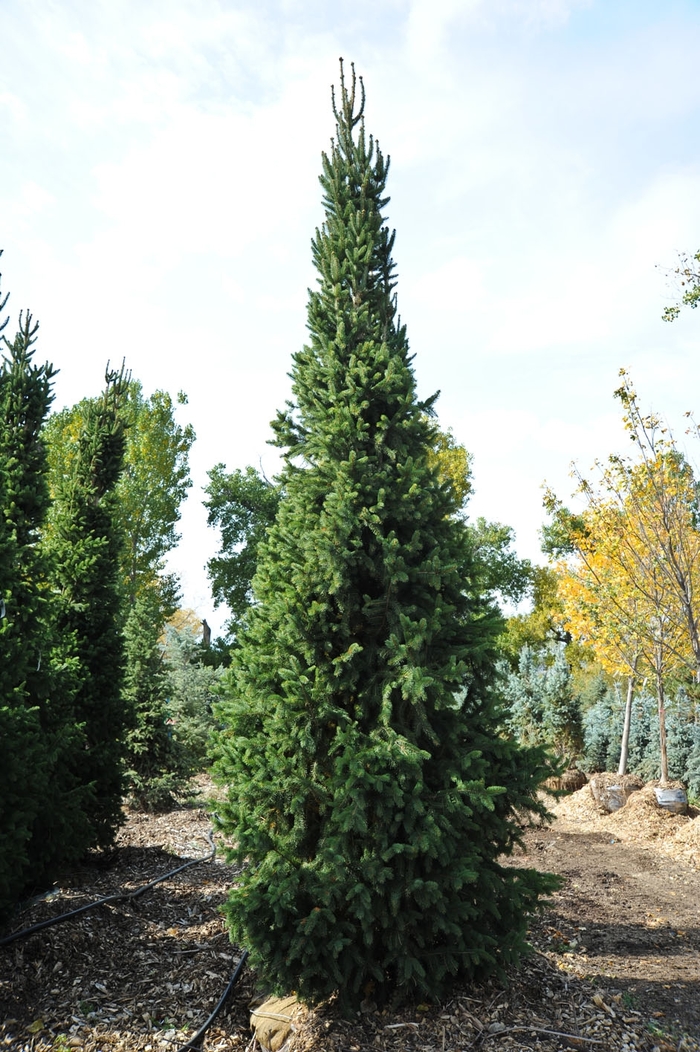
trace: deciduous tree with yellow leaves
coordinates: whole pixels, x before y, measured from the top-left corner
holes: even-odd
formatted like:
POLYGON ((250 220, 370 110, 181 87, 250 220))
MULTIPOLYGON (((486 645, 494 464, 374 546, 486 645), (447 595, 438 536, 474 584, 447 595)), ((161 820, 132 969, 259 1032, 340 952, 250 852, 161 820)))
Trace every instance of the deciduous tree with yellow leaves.
POLYGON ((627 679, 628 689, 620 773, 625 768, 633 690, 639 674, 651 675, 656 685, 661 745, 661 781, 668 779, 665 721, 666 682, 689 676, 700 683, 700 533, 697 527, 697 484, 693 472, 671 434, 656 415, 642 413, 628 374, 622 372, 622 383, 616 394, 624 409, 623 422, 640 455, 634 459, 614 455, 600 468, 597 488, 577 471, 578 492, 588 504, 582 516, 574 517, 550 491, 546 494, 545 505, 554 518, 555 532, 568 539, 570 557, 561 567, 561 591, 568 627, 572 635, 592 647, 604 669, 627 679))

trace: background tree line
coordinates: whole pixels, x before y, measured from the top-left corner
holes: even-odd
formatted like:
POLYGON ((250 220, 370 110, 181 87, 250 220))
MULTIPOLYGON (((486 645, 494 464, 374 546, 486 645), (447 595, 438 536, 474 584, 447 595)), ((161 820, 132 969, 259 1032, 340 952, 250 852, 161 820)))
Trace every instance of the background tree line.
MULTIPOLYGON (((698 484, 692 468, 667 427, 653 414, 643 414, 629 377, 624 373, 616 395, 623 408, 623 423, 637 453, 632 459, 615 455, 598 468, 597 483, 578 477, 579 512, 574 513, 547 489, 544 502, 550 521, 542 529, 542 549, 550 565, 536 566, 515 556, 510 527, 480 519, 467 525, 483 590, 506 604, 507 615, 498 643, 503 694, 508 707, 507 726, 520 742, 545 744, 565 763, 574 763, 588 772, 611 768, 638 773, 646 779, 682 779, 694 797, 700 798, 700 717, 697 704, 700 645, 700 534, 698 518, 698 484), (513 613, 513 607, 526 597, 533 606, 528 614, 513 613)), ((274 522, 283 492, 279 479, 270 480, 252 466, 228 473, 222 463, 210 470, 205 502, 210 525, 220 528, 221 549, 207 564, 215 604, 226 604, 231 614, 221 652, 228 654, 244 624, 251 604, 258 549, 274 522)), ((431 455, 442 479, 451 486, 463 515, 472 485, 469 453, 449 433, 438 432, 431 455)))
POLYGON ((175 422, 171 397, 160 390, 149 398, 124 369, 107 370, 102 394, 51 416, 53 366, 34 363, 38 325, 25 313, 12 340, 2 333, 5 351, 0 368, 0 661, 0 732, 5 760, 0 771, 0 912, 6 914, 22 895, 49 882, 62 867, 83 857, 88 850, 109 846, 122 819, 122 801, 127 792, 145 805, 160 805, 202 764, 216 671, 203 666, 192 626, 166 629, 179 600, 177 581, 164 570, 164 558, 177 540, 178 509, 189 485, 188 456, 195 434, 175 422))
MULTIPOLYGON (((654 414, 644 414, 628 374, 623 369, 616 396, 623 408, 623 423, 633 445, 633 456, 612 455, 596 467, 594 479, 585 478, 575 467, 577 510, 573 511, 548 489, 544 501, 551 520, 542 530, 543 550, 550 558, 550 566, 539 569, 533 612, 511 619, 508 628, 511 656, 506 688, 510 703, 510 725, 522 740, 544 741, 588 771, 613 768, 622 774, 629 769, 648 779, 682 779, 695 797, 700 796, 700 557, 699 485, 691 465, 668 427, 654 414)), ((690 417, 688 434, 697 436, 697 428, 690 417)))

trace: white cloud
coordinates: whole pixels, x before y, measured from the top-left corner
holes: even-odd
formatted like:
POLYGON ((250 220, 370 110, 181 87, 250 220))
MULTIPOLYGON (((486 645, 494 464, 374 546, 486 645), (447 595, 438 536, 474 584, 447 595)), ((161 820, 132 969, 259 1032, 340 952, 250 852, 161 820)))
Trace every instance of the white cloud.
POLYGON ((495 5, 499 15, 506 14, 522 21, 528 29, 543 30, 550 30, 565 25, 575 11, 592 7, 592 0, 502 0, 495 5))
POLYGON ((429 62, 437 58, 452 24, 458 18, 462 19, 476 11, 482 4, 484 0, 412 0, 406 26, 406 45, 408 53, 419 63, 429 62))
POLYGON ((20 97, 9 91, 2 91, 0 94, 0 107, 8 114, 12 121, 18 124, 26 119, 26 107, 20 97))
POLYGON ((43 210, 55 202, 55 196, 44 187, 31 179, 22 186, 20 194, 20 207, 24 212, 25 215, 35 215, 43 210))
POLYGON ((413 284, 410 296, 425 308, 434 311, 463 312, 484 307, 486 296, 483 279, 483 265, 481 261, 473 260, 461 256, 449 260, 436 270, 421 276, 413 284))

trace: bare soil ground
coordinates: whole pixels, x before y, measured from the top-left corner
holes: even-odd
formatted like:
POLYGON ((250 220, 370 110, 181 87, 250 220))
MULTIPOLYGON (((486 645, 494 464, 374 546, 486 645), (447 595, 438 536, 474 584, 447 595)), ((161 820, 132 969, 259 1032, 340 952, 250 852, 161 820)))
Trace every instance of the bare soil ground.
POLYGON ((694 808, 688 816, 676 816, 657 808, 651 786, 631 796, 624 808, 612 814, 601 815, 586 787, 555 805, 557 820, 548 830, 529 832, 525 842, 530 864, 564 875, 566 880, 536 938, 544 948, 558 949, 564 966, 572 975, 591 976, 623 992, 625 1002, 639 1007, 673 1033, 684 1032, 700 1038, 700 821, 694 808))
MULTIPOLYGON (((531 926, 534 951, 505 989, 493 984, 461 988, 444 1004, 415 1004, 398 1011, 379 1011, 371 1004, 353 1020, 340 1019, 331 1002, 312 1012, 302 1011, 284 1052, 399 1052, 449 1052, 581 1049, 593 1052, 700 1052, 700 824, 694 811, 689 818, 660 813, 647 789, 633 796, 622 812, 601 816, 586 788, 556 803, 553 825, 526 831, 525 854, 511 861, 563 874, 565 882, 548 911, 531 926)), ((192 866, 137 898, 110 903, 0 949, 0 1047, 20 1052, 103 1051, 177 1052, 199 1028, 221 996, 241 954, 230 946, 219 908, 236 873, 219 859, 192 866)), ((195 804, 161 815, 130 813, 114 852, 66 875, 52 897, 32 904, 16 918, 15 927, 24 928, 116 891, 129 891, 189 860, 209 855, 207 812, 195 804)), ((251 1005, 255 1000, 254 977, 246 967, 224 1008, 204 1037, 203 1052, 251 1052, 258 1047, 249 1027, 251 1005)))

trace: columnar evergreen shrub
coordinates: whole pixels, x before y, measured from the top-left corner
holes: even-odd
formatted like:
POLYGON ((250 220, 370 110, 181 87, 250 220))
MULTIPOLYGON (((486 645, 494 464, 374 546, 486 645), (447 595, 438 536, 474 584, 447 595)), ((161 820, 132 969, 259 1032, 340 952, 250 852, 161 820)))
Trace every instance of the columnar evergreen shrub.
MULTIPOLYGON (((183 783, 182 752, 176 748, 165 722, 166 691, 160 641, 167 619, 175 612, 180 598, 177 577, 164 571, 166 556, 180 538, 176 530, 181 504, 190 486, 189 454, 195 435, 190 425, 180 426, 175 419, 176 405, 186 405, 186 396, 181 391, 175 402, 166 391, 158 390, 146 398, 138 380, 128 380, 120 396, 120 421, 125 434, 123 469, 109 497, 113 533, 119 536, 120 602, 125 639, 124 702, 134 721, 129 731, 127 760, 131 795, 147 807, 170 803, 170 793, 183 783)), ((60 500, 73 471, 80 446, 78 438, 100 407, 100 397, 87 398, 51 417, 47 429, 50 483, 60 500)))
POLYGON ((623 708, 624 702, 620 694, 608 685, 603 685, 595 702, 586 711, 583 717, 584 746, 583 765, 587 771, 617 771, 621 750, 621 741, 623 726, 623 708))
POLYGON ((501 867, 498 860, 520 837, 516 812, 542 812, 535 790, 547 771, 542 749, 523 749, 501 734, 501 713, 492 684, 499 614, 474 586, 474 556, 451 486, 441 482, 428 454, 435 440, 431 403, 418 401, 406 334, 396 314, 393 236, 383 222, 388 163, 363 125, 364 91, 353 76, 348 87, 341 72, 340 97, 334 107, 338 131, 321 173, 326 218, 312 245, 320 282, 308 299, 309 344, 293 357, 293 401, 274 425, 285 454, 278 519, 259 548, 253 604, 230 669, 227 698, 219 708, 217 777, 229 787, 219 824, 235 846, 231 854, 247 864, 226 905, 232 938, 247 947, 264 983, 314 1001, 336 991, 346 1007, 390 991, 437 997, 455 977, 483 976, 516 959, 524 947, 526 917, 553 882, 532 870, 501 867))
POLYGON ((40 433, 52 399, 51 382, 54 372, 49 364, 37 366, 32 362, 37 329, 29 314, 20 318, 20 329, 12 342, 6 341, 7 354, 0 365, 0 739, 3 755, 0 767, 0 914, 8 912, 24 888, 31 872, 30 845, 35 821, 50 790, 53 762, 51 742, 46 739, 48 640, 44 620, 46 602, 45 569, 36 541, 50 501, 46 479, 46 456, 40 433))
POLYGON ((57 656, 72 672, 72 715, 83 736, 78 748, 71 742, 61 752, 60 764, 82 794, 81 812, 83 820, 80 849, 109 845, 122 819, 121 804, 124 791, 125 732, 130 720, 122 695, 124 656, 121 613, 120 550, 122 539, 117 527, 114 489, 122 468, 125 440, 122 410, 128 380, 123 371, 107 373, 103 396, 88 403, 65 474, 58 479, 46 543, 55 595, 54 633, 59 651, 57 656))
MULTIPOLYGON (((644 687, 638 692, 633 701, 631 720, 628 763, 628 769, 646 779, 658 777, 659 767, 659 742, 657 698, 644 687)), ((621 736, 624 716, 623 712, 624 700, 621 691, 617 696, 617 717, 614 734, 616 740, 610 745, 617 764, 620 753, 619 740, 621 736)), ((615 766, 608 769, 616 770, 615 766)))
POLYGON ((696 804, 700 801, 700 724, 696 723, 692 725, 691 733, 692 737, 692 745, 687 755, 685 769, 682 776, 688 788, 689 793, 696 804))

